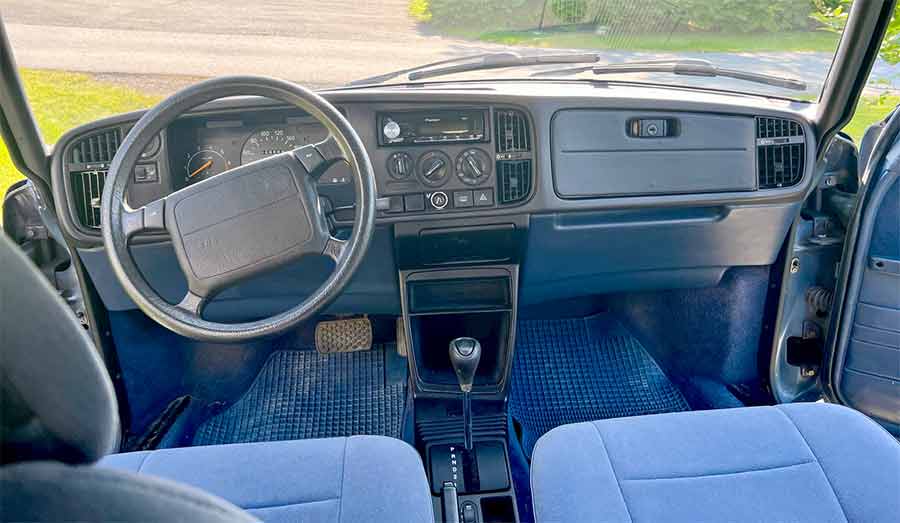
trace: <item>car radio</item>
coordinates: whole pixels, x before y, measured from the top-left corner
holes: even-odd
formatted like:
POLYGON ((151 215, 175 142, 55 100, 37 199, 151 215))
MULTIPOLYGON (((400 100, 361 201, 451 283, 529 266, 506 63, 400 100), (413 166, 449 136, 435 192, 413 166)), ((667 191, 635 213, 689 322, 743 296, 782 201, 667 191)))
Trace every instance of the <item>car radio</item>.
POLYGON ((424 111, 379 113, 377 116, 379 133, 379 146, 406 145, 419 145, 449 143, 469 143, 490 141, 486 131, 487 111, 483 109, 443 109, 424 111))

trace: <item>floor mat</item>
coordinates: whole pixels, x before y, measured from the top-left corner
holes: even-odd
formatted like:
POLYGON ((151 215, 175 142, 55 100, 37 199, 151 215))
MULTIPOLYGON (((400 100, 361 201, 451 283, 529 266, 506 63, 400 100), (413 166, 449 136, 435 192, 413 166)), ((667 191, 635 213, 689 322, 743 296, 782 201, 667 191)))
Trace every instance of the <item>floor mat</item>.
POLYGON ((509 403, 510 414, 521 427, 525 452, 530 456, 537 438, 553 428, 562 424, 619 417, 689 410, 687 402, 637 340, 611 315, 599 315, 581 319, 521 321, 518 326, 509 403))
POLYGON ((406 360, 397 356, 393 344, 358 352, 321 355, 314 350, 277 351, 272 354, 249 389, 241 399, 201 425, 194 436, 193 445, 202 445, 363 435, 380 435, 400 437, 406 397, 406 360))

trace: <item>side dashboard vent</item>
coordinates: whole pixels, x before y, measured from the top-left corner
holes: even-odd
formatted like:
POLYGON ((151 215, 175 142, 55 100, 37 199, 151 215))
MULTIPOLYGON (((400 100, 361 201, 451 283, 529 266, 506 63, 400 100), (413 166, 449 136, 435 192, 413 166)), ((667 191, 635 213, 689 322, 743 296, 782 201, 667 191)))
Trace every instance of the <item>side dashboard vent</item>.
POLYGON ((516 203, 525 200, 530 193, 532 182, 532 160, 518 160, 514 161, 497 161, 498 181, 498 200, 501 205, 516 203))
POLYGON ((805 147, 806 142, 802 125, 795 121, 780 118, 756 117, 756 134, 757 162, 759 189, 767 189, 789 187, 797 184, 801 181, 804 171, 806 155, 805 147))
POLYGON ((107 163, 111 162, 121 142, 121 130, 117 128, 113 128, 84 138, 76 142, 70 150, 70 162, 75 164, 94 163, 107 163))
POLYGON ((530 195, 533 184, 533 165, 532 142, 529 121, 526 115, 521 111, 510 109, 497 109, 495 113, 495 141, 497 156, 496 168, 497 172, 497 200, 500 205, 512 205, 526 200, 530 195))
POLYGON ((99 170, 72 172, 71 175, 72 190, 76 212, 82 225, 91 229, 100 229, 101 225, 100 214, 100 203, 107 171, 99 170))
POLYGON ((531 143, 528 122, 527 118, 522 112, 514 110, 497 110, 495 113, 495 124, 496 144, 497 152, 502 154, 506 153, 527 152, 531 151, 531 143))

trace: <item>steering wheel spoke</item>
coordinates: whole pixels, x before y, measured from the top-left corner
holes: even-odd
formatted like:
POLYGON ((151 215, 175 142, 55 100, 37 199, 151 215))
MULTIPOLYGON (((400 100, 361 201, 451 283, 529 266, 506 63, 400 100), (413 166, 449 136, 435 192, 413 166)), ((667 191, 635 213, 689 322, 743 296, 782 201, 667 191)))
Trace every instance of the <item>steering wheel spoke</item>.
POLYGON ((332 259, 337 264, 347 248, 348 241, 340 239, 334 236, 329 236, 325 244, 322 254, 332 259))
POLYGON ((203 296, 196 294, 189 289, 184 297, 176 306, 179 309, 199 318, 208 302, 208 296, 203 296))
POLYGON ((315 144, 310 144, 294 149, 293 153, 296 159, 300 162, 311 177, 317 179, 334 164, 343 161, 347 161, 338 143, 330 133, 329 136, 324 140, 315 144))
POLYGON ((158 199, 137 209, 127 210, 122 213, 122 226, 123 232, 126 238, 130 238, 137 234, 145 232, 162 232, 166 230, 165 221, 165 199, 158 199))

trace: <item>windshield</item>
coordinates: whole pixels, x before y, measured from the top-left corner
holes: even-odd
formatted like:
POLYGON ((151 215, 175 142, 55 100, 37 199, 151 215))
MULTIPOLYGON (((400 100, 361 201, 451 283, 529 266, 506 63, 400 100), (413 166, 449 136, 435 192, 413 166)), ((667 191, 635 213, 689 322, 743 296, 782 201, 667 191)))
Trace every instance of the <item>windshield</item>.
MULTIPOLYGON (((0 0, 10 36, 20 64, 28 68, 83 72, 99 80, 139 89, 141 94, 166 95, 196 79, 229 74, 261 74, 289 79, 315 88, 338 87, 354 81, 433 62, 487 53, 513 53, 523 56, 591 51, 597 54, 596 64, 615 64, 669 60, 704 60, 719 68, 794 80, 806 85, 800 89, 720 75, 681 75, 670 72, 634 71, 606 72, 602 79, 720 89, 809 100, 817 98, 834 55, 850 3, 845 0, 372 0, 358 1, 316 0, 238 0, 165 2, 152 0, 0 0)), ((414 81, 432 81, 509 78, 541 80, 595 78, 593 70, 534 76, 535 71, 561 69, 548 65, 464 71, 414 81)), ((881 60, 872 78, 885 86, 897 86, 896 68, 881 60)), ((380 78, 387 83, 410 82, 408 77, 380 78)))

